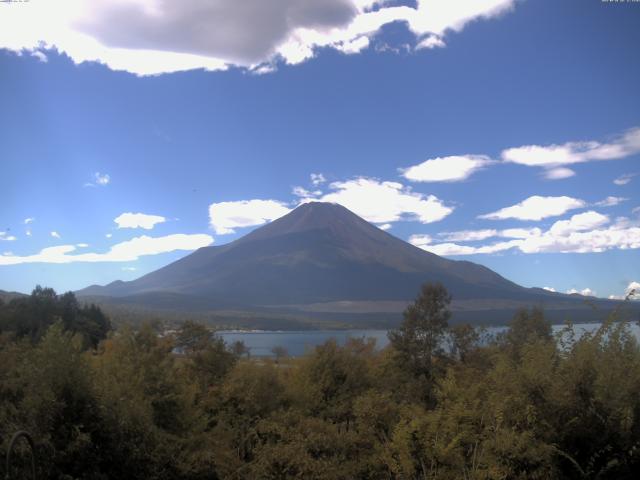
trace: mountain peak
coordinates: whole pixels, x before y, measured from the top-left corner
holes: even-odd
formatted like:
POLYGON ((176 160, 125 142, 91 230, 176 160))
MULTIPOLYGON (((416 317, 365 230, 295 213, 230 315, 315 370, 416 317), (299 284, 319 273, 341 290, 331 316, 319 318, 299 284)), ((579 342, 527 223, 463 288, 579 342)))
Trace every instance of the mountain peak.
POLYGON ((510 298, 527 295, 523 289, 484 267, 468 262, 451 261, 420 249, 380 229, 339 204, 320 202, 307 202, 281 217, 226 245, 201 249, 186 257, 134 281, 107 286, 102 293, 92 289, 91 294, 126 296, 164 292, 199 297, 211 302, 258 306, 307 304, 316 302, 406 300, 426 281, 442 281, 456 298, 510 298))
POLYGON ((331 230, 335 233, 346 230, 361 229, 378 229, 343 206, 335 203, 313 201, 303 203, 287 214, 260 228, 255 230, 240 240, 250 241, 272 237, 318 230, 331 230))

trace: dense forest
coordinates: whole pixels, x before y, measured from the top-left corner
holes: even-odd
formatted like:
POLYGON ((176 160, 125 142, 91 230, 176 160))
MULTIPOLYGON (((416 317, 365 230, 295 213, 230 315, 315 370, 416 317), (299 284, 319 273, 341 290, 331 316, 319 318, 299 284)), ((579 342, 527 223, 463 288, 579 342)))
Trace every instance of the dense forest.
MULTIPOLYGON (((578 335, 570 324, 556 337, 540 309, 520 310, 505 333, 489 339, 468 325, 449 326, 449 296, 443 286, 427 284, 405 312, 401 327, 389 333, 390 345, 380 351, 371 340, 353 339, 341 347, 331 340, 300 358, 288 358, 282 348, 270 359, 247 358, 241 345, 228 346, 203 325, 186 320, 176 332, 167 332, 155 323, 114 329, 99 307, 80 305, 72 294, 57 295, 53 290, 37 288, 31 296, 0 303, 0 453, 4 459, 12 433, 23 429, 34 438, 38 479, 397 479, 640 478, 640 348, 628 325, 611 312, 595 333, 578 335)), ((12 458, 10 478, 28 478, 29 449, 20 441, 12 458)), ((8 474, 2 461, 0 476, 8 474)))

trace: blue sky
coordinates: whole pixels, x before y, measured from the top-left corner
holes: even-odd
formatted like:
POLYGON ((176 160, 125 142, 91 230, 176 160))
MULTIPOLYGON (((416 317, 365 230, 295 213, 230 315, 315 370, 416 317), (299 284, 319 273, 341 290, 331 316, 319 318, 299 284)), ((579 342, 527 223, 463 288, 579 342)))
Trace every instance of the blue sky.
POLYGON ((74 0, 61 5, 36 1, 0 5, 0 289, 29 292, 38 282, 61 291, 139 277, 204 245, 227 243, 309 199, 339 202, 397 236, 435 253, 481 263, 519 284, 619 297, 632 282, 640 282, 640 86, 640 4, 631 2, 523 0, 389 2, 377 6, 366 0, 283 2, 265 12, 260 2, 249 2, 249 13, 234 11, 235 2, 219 1, 220 10, 212 13, 197 0, 172 5, 161 0, 126 0, 132 10, 99 0, 88 14, 74 0), (198 37, 201 26, 228 34, 198 37))

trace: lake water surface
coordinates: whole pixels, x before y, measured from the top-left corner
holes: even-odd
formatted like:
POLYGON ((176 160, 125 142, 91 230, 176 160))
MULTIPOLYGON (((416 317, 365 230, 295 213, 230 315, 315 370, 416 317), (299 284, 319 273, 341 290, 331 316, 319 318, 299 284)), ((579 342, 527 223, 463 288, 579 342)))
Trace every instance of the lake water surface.
MULTIPOLYGON (((228 344, 241 340, 250 350, 251 355, 260 357, 273 356, 272 349, 276 347, 284 347, 290 356, 300 356, 317 346, 333 338, 342 346, 348 338, 374 338, 378 347, 383 348, 389 343, 386 330, 357 329, 359 330, 327 330, 305 331, 223 331, 217 332, 228 344)), ((588 324, 578 324, 573 327, 578 334, 585 332, 594 331, 601 325, 597 323, 590 323, 588 324)), ((496 334, 506 329, 506 327, 487 327, 485 331, 489 334, 496 334)), ((630 325, 631 330, 639 341, 640 339, 640 327, 635 323, 630 325)), ((562 329, 565 325, 553 325, 554 333, 562 329)))

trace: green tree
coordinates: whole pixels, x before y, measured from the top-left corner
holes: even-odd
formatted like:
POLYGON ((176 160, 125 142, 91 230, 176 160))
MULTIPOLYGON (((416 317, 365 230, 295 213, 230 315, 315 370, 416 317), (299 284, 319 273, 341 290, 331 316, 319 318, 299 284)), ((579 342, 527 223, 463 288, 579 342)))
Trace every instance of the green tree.
POLYGON ((228 349, 223 339, 215 335, 204 325, 191 321, 185 321, 177 333, 175 339, 175 346, 186 356, 186 367, 199 386, 202 391, 206 391, 216 384, 220 383, 224 377, 236 363, 238 357, 228 349))
POLYGON ((477 330, 472 326, 468 324, 461 324, 450 327, 449 334, 451 346, 451 354, 462 362, 464 362, 467 358, 478 346, 480 340, 480 336, 477 330))
POLYGON ((7 305, 0 308, 0 331, 10 332, 18 338, 29 338, 34 343, 40 340, 49 327, 60 319, 65 330, 74 333, 78 333, 83 337, 85 346, 95 348, 101 340, 105 339, 112 326, 109 320, 99 307, 92 305, 80 305, 72 291, 58 296, 53 289, 37 286, 29 297, 12 299, 7 305))
POLYGON ((521 349, 526 344, 538 341, 549 342, 553 339, 551 324, 545 319, 544 312, 541 307, 533 307, 530 311, 525 308, 518 310, 514 316, 503 339, 507 346, 511 348, 513 352, 517 354, 521 349))
POLYGON ((399 329, 389 332, 388 336, 398 364, 421 382, 424 391, 423 395, 425 400, 432 400, 433 381, 435 377, 439 359, 443 358, 443 345, 450 315, 448 307, 452 298, 441 283, 432 284, 428 283, 422 286, 419 297, 403 312, 404 319, 399 329))

